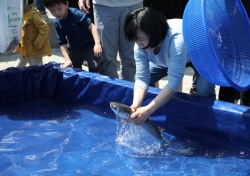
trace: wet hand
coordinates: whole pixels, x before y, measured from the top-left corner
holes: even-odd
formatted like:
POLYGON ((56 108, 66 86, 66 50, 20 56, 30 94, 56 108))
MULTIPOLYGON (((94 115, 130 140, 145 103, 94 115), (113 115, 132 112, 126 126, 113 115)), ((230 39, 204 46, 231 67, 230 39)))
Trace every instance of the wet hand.
POLYGON ((130 118, 133 119, 133 123, 136 125, 138 125, 144 122, 149 118, 151 114, 147 108, 145 107, 139 107, 141 108, 137 108, 136 111, 131 114, 130 118))

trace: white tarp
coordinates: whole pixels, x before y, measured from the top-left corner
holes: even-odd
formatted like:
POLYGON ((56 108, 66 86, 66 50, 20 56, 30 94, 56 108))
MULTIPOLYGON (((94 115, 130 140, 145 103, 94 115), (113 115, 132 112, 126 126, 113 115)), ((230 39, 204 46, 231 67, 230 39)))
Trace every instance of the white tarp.
POLYGON ((0 0, 0 53, 6 52, 15 49, 17 46, 21 37, 23 21, 23 0, 0 0))

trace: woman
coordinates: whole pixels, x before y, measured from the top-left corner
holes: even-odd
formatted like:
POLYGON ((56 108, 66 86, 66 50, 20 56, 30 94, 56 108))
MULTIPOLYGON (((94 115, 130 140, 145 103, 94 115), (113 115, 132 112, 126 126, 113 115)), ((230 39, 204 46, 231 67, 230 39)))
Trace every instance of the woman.
POLYGON ((167 20, 161 13, 149 8, 142 8, 131 12, 133 13, 128 14, 125 20, 124 29, 126 40, 133 41, 136 43, 134 49, 134 55, 136 62, 136 71, 133 103, 131 107, 134 112, 132 113, 131 117, 136 125, 142 123, 149 118, 152 113, 169 101, 178 90, 181 85, 185 70, 187 59, 187 54, 184 43, 182 32, 182 19, 175 19, 167 20), (154 99, 147 105, 141 108, 141 105, 147 92, 148 87, 150 82, 154 82, 151 79, 161 73, 153 73, 153 71, 155 66, 165 67, 169 80, 167 84, 160 92, 155 99, 154 99), (149 64, 151 62, 154 64, 149 64))

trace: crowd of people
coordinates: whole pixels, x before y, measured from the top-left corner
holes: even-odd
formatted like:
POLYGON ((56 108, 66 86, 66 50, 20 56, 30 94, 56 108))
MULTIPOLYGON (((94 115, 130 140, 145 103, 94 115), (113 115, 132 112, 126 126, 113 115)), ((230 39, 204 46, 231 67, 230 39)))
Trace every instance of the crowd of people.
MULTIPOLYGON (((188 0, 177 0, 173 1, 169 0, 94 0, 34 0, 28 0, 28 4, 24 8, 24 19, 23 36, 18 48, 15 50, 20 52, 20 57, 17 61, 16 66, 21 67, 26 66, 27 62, 31 65, 42 65, 42 56, 51 55, 51 50, 48 38, 48 27, 46 23, 46 8, 55 17, 54 24, 61 52, 65 61, 61 66, 61 68, 69 67, 82 68, 82 64, 86 61, 90 72, 96 72, 114 78, 118 78, 130 81, 135 82, 133 103, 131 106, 134 112, 131 117, 136 119, 134 123, 139 124, 143 122, 156 110, 171 99, 177 91, 181 91, 182 81, 186 67, 193 67, 194 73, 193 87, 189 90, 191 94, 205 96, 216 99, 215 89, 215 85, 210 83, 198 73, 192 64, 186 50, 182 32, 182 18, 184 10, 188 0), (157 97, 151 102, 147 106, 141 107, 143 101, 149 86, 155 86, 156 82, 168 75, 168 81, 157 97), (118 53, 121 61, 120 68, 120 75, 118 75, 117 60, 118 53), (28 41, 27 37, 33 39, 28 41)), ((219 94, 219 99, 225 101, 234 102, 241 94, 245 106, 249 104, 249 90, 243 93, 233 89, 221 87, 219 94)), ((249 6, 249 2, 242 0, 245 6, 249 6)))

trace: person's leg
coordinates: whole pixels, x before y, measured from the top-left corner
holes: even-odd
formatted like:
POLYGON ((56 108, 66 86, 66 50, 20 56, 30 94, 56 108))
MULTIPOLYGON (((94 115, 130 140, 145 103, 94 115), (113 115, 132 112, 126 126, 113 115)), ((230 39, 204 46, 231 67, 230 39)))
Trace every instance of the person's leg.
POLYGON ((15 67, 19 68, 24 67, 25 67, 27 63, 26 59, 19 57, 16 62, 15 65, 15 67))
POLYGON ((250 90, 245 91, 241 92, 240 96, 241 102, 240 103, 241 105, 250 106, 250 90))
POLYGON ((142 2, 141 4, 133 6, 120 8, 120 17, 119 21, 120 21, 119 27, 120 25, 119 38, 119 54, 121 61, 120 74, 121 72, 121 78, 133 82, 136 70, 135 66, 134 53, 133 49, 134 45, 134 42, 129 42, 125 37, 123 28, 125 19, 127 14, 134 10, 139 8, 143 6, 142 2))
POLYGON ((192 95, 196 95, 197 91, 196 89, 198 88, 196 88, 197 84, 196 71, 193 76, 192 81, 193 81, 192 86, 190 90, 190 94, 192 95))
POLYGON ((207 96, 211 98, 216 99, 215 85, 209 82, 200 75, 191 62, 190 62, 186 64, 186 67, 190 67, 193 68, 194 72, 193 79, 192 88, 190 90, 190 94, 194 95, 207 96))
POLYGON ((35 58, 31 58, 27 59, 27 63, 28 62, 30 66, 34 66, 43 65, 42 57, 33 57, 35 58))
POLYGON ((231 87, 226 87, 220 86, 219 94, 218 98, 219 100, 233 103, 237 102, 237 99, 239 99, 238 95, 239 93, 240 92, 235 89, 231 87))
POLYGON ((144 6, 149 7, 150 7, 163 14, 167 19, 176 18, 182 18, 185 7, 185 5, 188 3, 183 0, 144 0, 144 6))
POLYGON ((120 11, 119 8, 112 7, 108 7, 94 4, 93 9, 94 7, 94 16, 95 24, 97 28, 99 34, 103 49, 103 53, 102 53, 100 65, 101 67, 101 74, 106 75, 113 78, 118 78, 117 67, 117 55, 118 51, 119 29, 119 15, 120 11))
POLYGON ((94 56, 94 53, 92 48, 86 48, 88 49, 84 49, 82 53, 82 55, 85 59, 83 60, 86 60, 88 65, 88 68, 90 72, 97 72, 99 71, 98 58, 94 56))
POLYGON ((93 10, 93 5, 92 0, 90 0, 90 5, 89 14, 87 14, 89 18, 90 18, 93 23, 94 23, 94 19, 93 10))
POLYGON ((46 9, 42 1, 43 0, 35 0, 34 2, 36 7, 39 11, 46 22, 50 21, 49 20, 49 17, 47 16, 46 9))
POLYGON ((70 7, 79 9, 78 0, 69 0, 68 3, 69 8, 70 7))
POLYGON ((197 79, 196 77, 198 76, 196 76, 197 72, 192 63, 193 62, 189 62, 186 64, 186 68, 190 67, 194 70, 194 74, 192 78, 193 83, 192 81, 192 87, 190 89, 190 94, 192 95, 196 95, 197 89, 196 91, 197 79))
POLYGON ((74 68, 78 68, 82 69, 82 65, 84 60, 84 56, 83 58, 82 53, 81 51, 77 51, 71 50, 70 57, 71 60, 74 68))
POLYGON ((196 73, 196 95, 205 96, 207 96, 211 98, 216 99, 215 86, 215 85, 209 82, 205 79, 197 72, 196 73))
POLYGON ((167 76, 167 71, 169 70, 165 67, 160 66, 156 65, 151 62, 149 62, 150 76, 150 86, 153 86, 154 87, 156 82, 163 78, 163 77, 167 76))
POLYGON ((42 1, 43 0, 35 0, 35 5, 36 7, 40 12, 43 16, 44 15, 46 14, 46 10, 44 5, 42 1))

